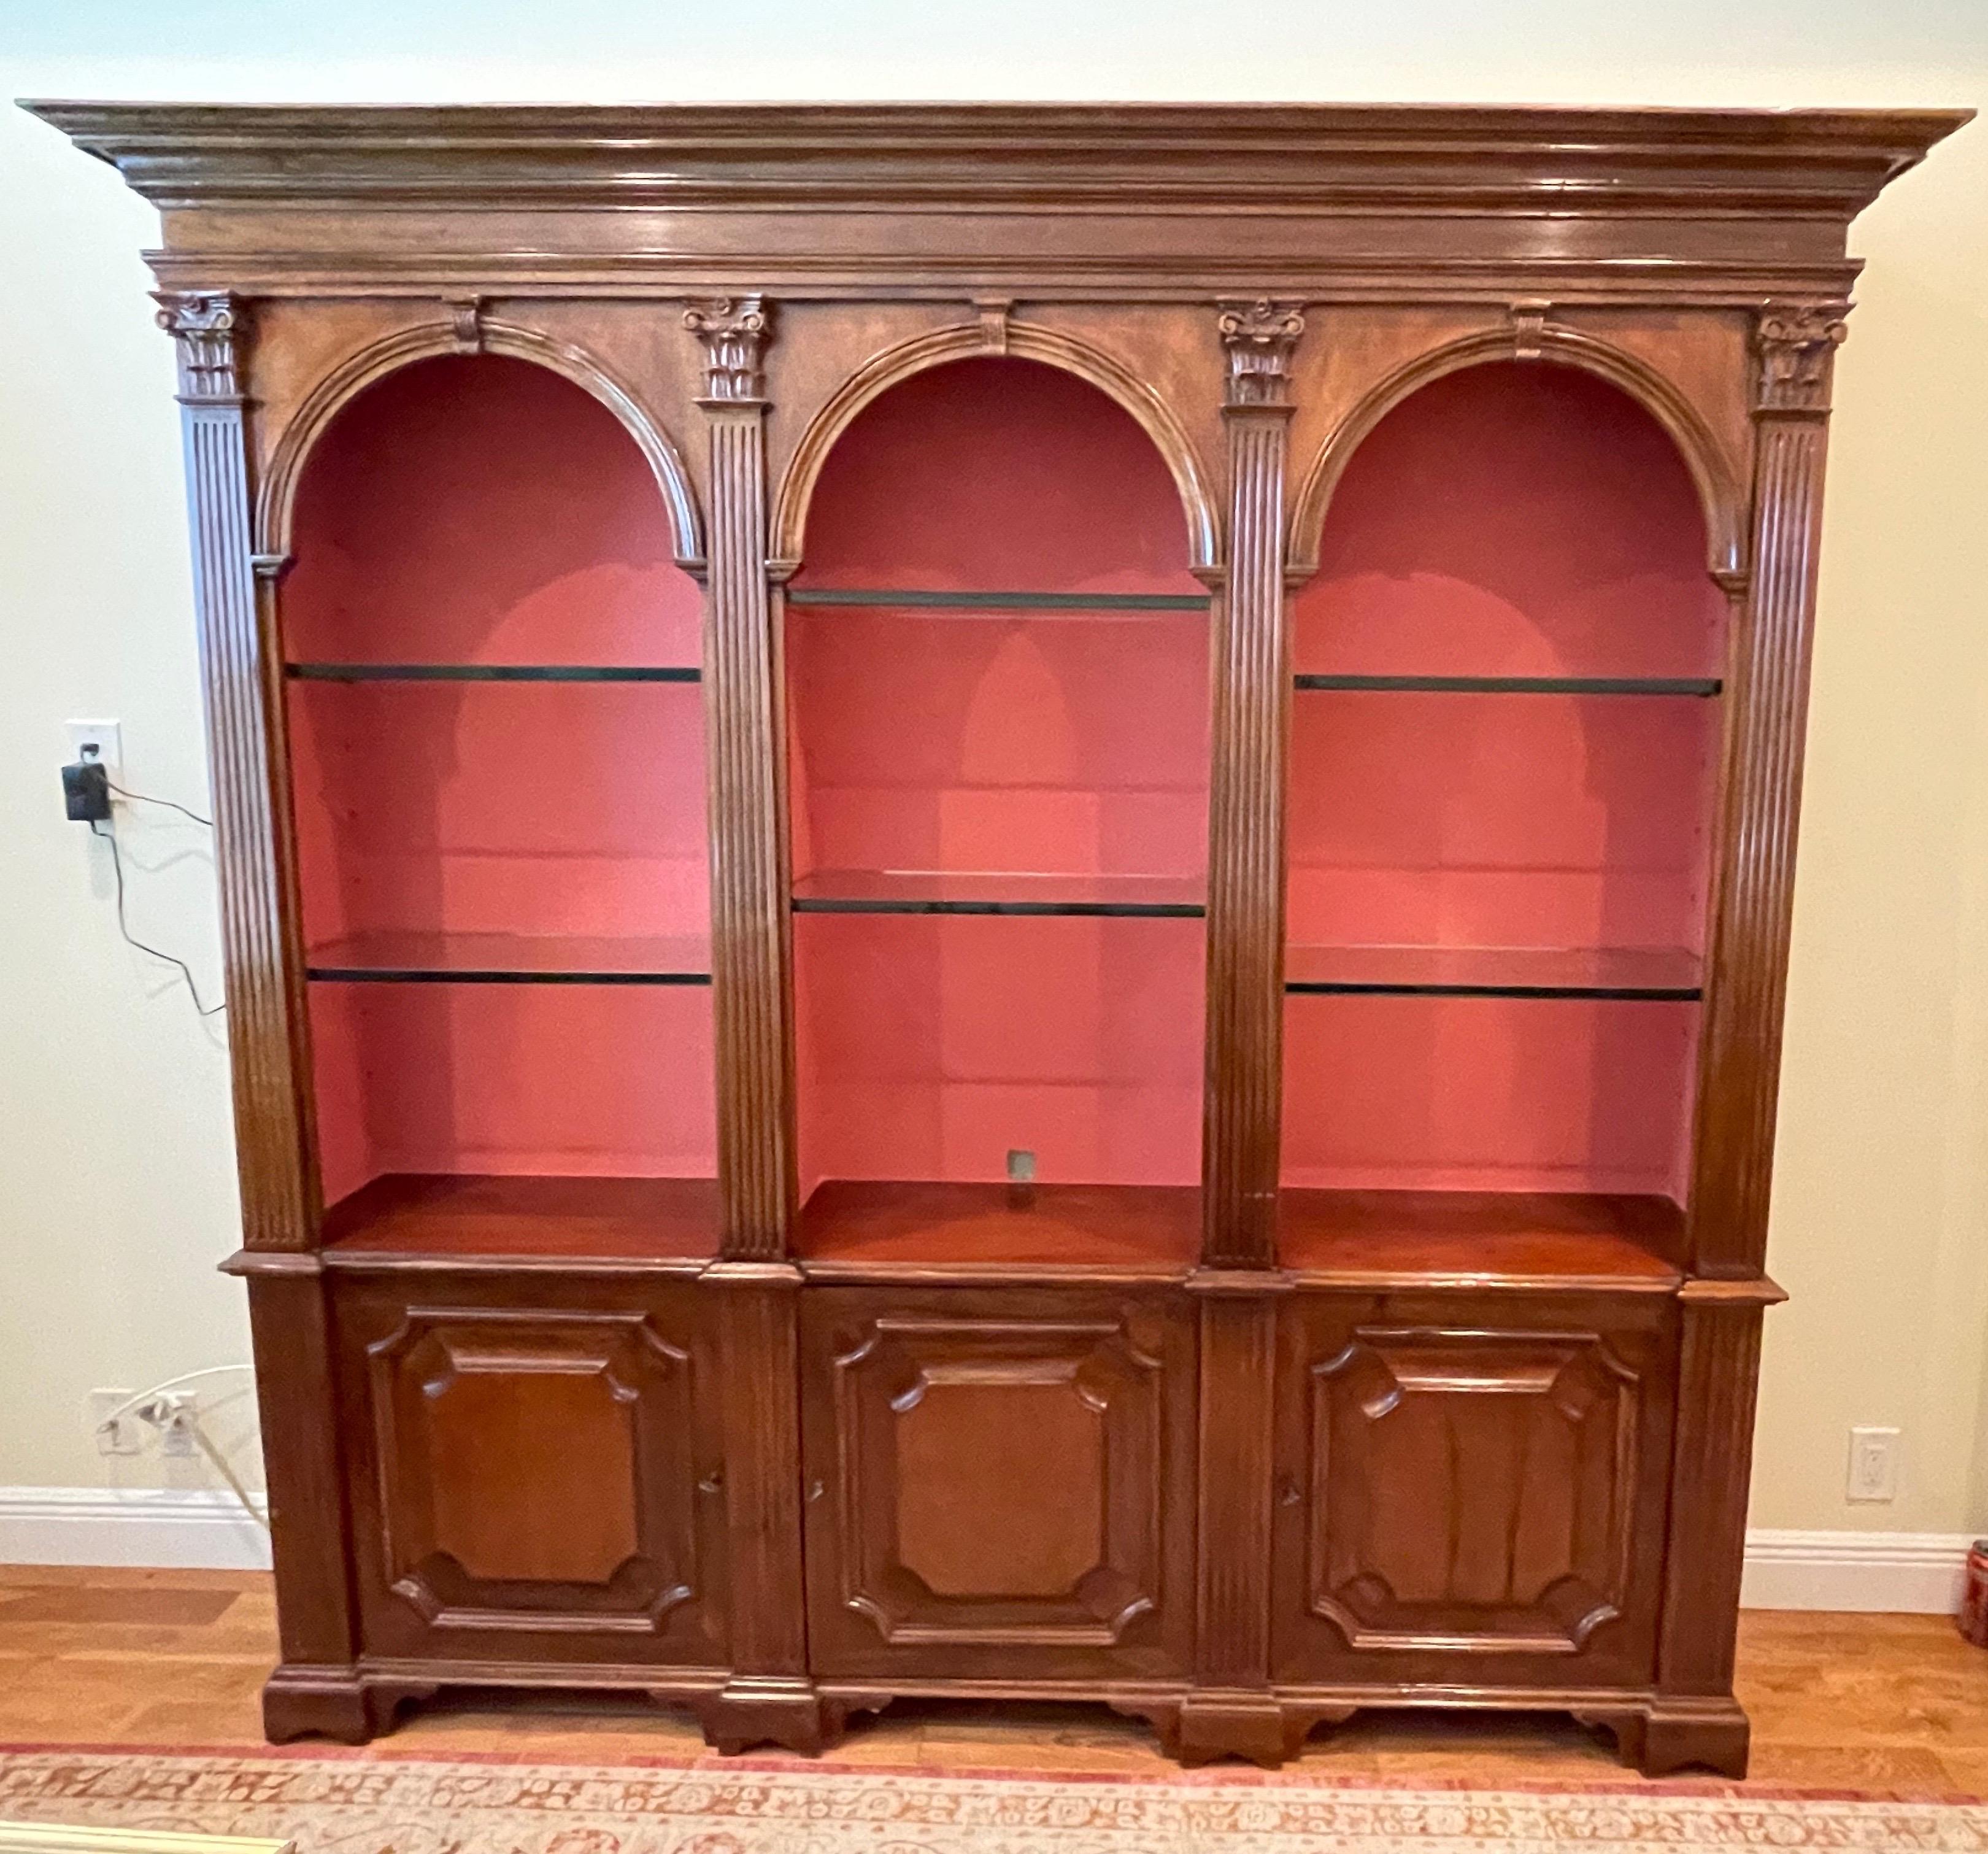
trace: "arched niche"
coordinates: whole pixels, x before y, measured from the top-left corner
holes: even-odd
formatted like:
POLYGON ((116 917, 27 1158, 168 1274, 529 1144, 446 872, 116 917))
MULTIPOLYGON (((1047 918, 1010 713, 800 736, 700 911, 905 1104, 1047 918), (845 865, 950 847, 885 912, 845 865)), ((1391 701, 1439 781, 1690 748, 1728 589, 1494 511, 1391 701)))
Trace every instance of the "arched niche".
POLYGON ((797 563, 806 552, 812 500, 827 458, 851 425, 879 396, 895 391, 926 371, 977 360, 993 366, 1010 359, 1057 369, 1107 395, 1143 430, 1171 472, 1186 527, 1189 563, 1197 569, 1212 569, 1219 560, 1220 525, 1208 478, 1188 433, 1166 401, 1113 355, 1084 340, 1042 325, 1018 320, 1006 325, 1001 359, 987 356, 986 333, 977 324, 945 326, 883 350, 847 378, 813 418, 803 433, 776 492, 769 522, 774 558, 797 563))
POLYGON ((1339 469, 1319 536, 1317 572, 1293 594, 1294 699, 1290 810, 1290 972, 1520 989, 1515 997, 1401 992, 1292 996, 1286 1011, 1285 1181, 1302 1187, 1630 1192, 1683 1199, 1699 1008, 1689 999, 1536 995, 1557 991, 1689 990, 1702 959, 1723 719, 1729 599, 1709 572, 1706 502, 1672 432, 1625 390, 1585 369, 1502 360, 1442 372, 1381 417, 1339 469), (1463 689, 1373 688, 1376 678, 1459 679, 1463 689), (1520 688, 1513 680, 1598 683, 1601 690, 1520 688))
POLYGON ((1106 392, 1061 369, 1012 357, 965 359, 918 371, 868 401, 823 458, 806 507, 804 562, 788 590, 784 641, 795 895, 800 1154, 804 1196, 821 1180, 999 1181, 1011 1152, 1030 1152, 1042 1183, 1194 1183, 1198 1171, 1205 881, 1209 756, 1209 616, 1175 476, 1144 428, 1106 392), (916 913, 901 910, 921 895, 949 901, 1166 904, 1167 915, 916 913), (873 912, 837 911, 837 899, 877 903, 873 912))
POLYGON ((279 606, 302 925, 311 970, 310 996, 319 1136, 327 1200, 386 1173, 708 1177, 715 1169, 699 588, 677 563, 677 525, 644 450, 607 404, 556 371, 512 356, 422 357, 391 370, 350 398, 316 435, 297 472, 279 606), (643 982, 553 982, 579 971, 643 982), (503 973, 506 982, 464 982, 463 971, 503 973))

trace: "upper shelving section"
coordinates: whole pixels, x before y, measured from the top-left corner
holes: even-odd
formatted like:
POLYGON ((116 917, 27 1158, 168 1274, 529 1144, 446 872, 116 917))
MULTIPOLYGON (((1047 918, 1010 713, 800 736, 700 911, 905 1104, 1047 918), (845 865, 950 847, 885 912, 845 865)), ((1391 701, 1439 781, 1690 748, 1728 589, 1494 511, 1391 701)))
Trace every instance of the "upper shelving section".
MULTIPOLYGON (((1344 467, 1325 517, 1317 573, 1295 596, 1283 1144, 1284 1181, 1324 1207, 1366 1189, 1428 1221, 1417 1192, 1483 1196, 1482 1226, 1450 1247, 1590 1266, 1601 1277, 1647 1233, 1592 1220, 1554 1237, 1500 1222, 1537 1193, 1539 1204, 1681 1203, 1688 1171, 1714 813, 1723 743, 1728 599, 1709 573, 1705 519, 1690 473, 1665 431, 1622 391, 1572 367, 1502 360, 1462 369, 1422 386, 1378 421, 1344 467)), ((1325 1212, 1286 1224, 1286 1247, 1350 1253, 1367 1240, 1325 1212)))
POLYGON ((1182 500, 1163 458, 1133 416, 1090 384, 1038 362, 989 357, 931 367, 881 395, 854 420, 830 451, 807 509, 803 563, 785 594, 800 1149, 805 1228, 862 1222, 868 1204, 925 1206, 978 1256, 1042 1260, 1039 1250, 1131 1244, 1156 1204, 1168 1206, 1155 1266, 1172 1267, 1198 1172, 1209 734, 1209 596, 1189 573, 1182 500), (1114 1212, 1114 1190, 1163 1192, 1114 1212), (1006 1195, 1008 1176, 1040 1182, 1040 1195, 1006 1195))
MULTIPOLYGON (((643 1179, 708 1179, 715 1166, 700 594, 674 561, 672 529, 659 485, 637 443, 607 405, 545 367, 487 354, 414 361, 364 389, 331 421, 304 463, 280 607, 292 804, 320 1149, 328 1202, 384 1177, 623 1179, 636 1208, 678 1199, 643 1191, 643 1179)), ((445 1183, 424 1188, 421 1203, 506 1204, 511 1236, 538 1227, 556 1245, 557 1214, 526 1215, 534 1204, 623 1201, 608 1190, 488 1187, 460 1199, 445 1183)), ((370 1228, 415 1231, 422 1220, 399 1213, 370 1228)), ((659 1223, 653 1240, 667 1250, 678 1240, 659 1223)))

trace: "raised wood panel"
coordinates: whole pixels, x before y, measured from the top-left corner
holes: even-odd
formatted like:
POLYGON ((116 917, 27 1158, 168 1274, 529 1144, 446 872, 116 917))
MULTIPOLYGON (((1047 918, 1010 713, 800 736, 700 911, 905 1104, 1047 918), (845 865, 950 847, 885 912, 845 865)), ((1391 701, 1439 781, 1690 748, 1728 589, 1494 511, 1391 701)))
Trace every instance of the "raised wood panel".
POLYGON ((524 1643, 551 1659, 709 1661, 715 1658, 724 1558, 712 1348, 674 1297, 656 1307, 503 1304, 485 1291, 462 1297, 431 1281, 400 1300, 383 1288, 355 1291, 343 1314, 346 1393, 370 1443, 353 1492, 359 1512, 360 1589, 367 1644, 377 1652, 511 1656, 524 1643))
POLYGON ((1045 1311, 1042 1296, 1003 1308, 1000 1297, 978 1296, 970 1312, 942 1295, 901 1297, 851 1291, 812 1293, 805 1324, 810 1637, 818 1673, 860 1673, 959 1666, 962 1659, 1046 1673, 1154 1670, 1169 1663, 1186 1489, 1180 1446, 1192 1419, 1190 1335, 1174 1312, 1103 1301, 1045 1311))
POLYGON ((1283 1402, 1295 1406, 1280 1468, 1280 1664, 1286 1678, 1413 1679, 1460 1656, 1495 1679, 1517 1674, 1560 1683, 1648 1675, 1655 1610, 1648 1584, 1660 1552, 1674 1341, 1666 1310, 1585 1321, 1567 1309, 1508 1307, 1502 1320, 1462 1300, 1411 1310, 1398 1301, 1298 1311, 1286 1351, 1283 1402))

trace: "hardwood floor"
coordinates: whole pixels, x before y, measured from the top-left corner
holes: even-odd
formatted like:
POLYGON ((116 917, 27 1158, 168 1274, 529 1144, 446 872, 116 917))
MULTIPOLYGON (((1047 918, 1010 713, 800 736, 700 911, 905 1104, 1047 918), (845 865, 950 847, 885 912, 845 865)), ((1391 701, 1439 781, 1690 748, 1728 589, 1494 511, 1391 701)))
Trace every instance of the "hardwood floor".
MULTIPOLYGON (((273 1598, 265 1575, 188 1571, 127 1572, 0 1566, 0 1743, 144 1744, 193 1748, 259 1743, 258 1690, 274 1656, 273 1598)), ((1739 1691, 1755 1723, 1753 1781, 1775 1785, 1988 1795, 1988 1653, 1966 1645, 1946 1618, 1751 1612, 1742 1615, 1739 1691)), ((1168 1768, 1144 1727, 1091 1707, 905 1704, 853 1729, 837 1761, 948 1768, 1163 1774, 1168 1768)), ((1633 1781, 1604 1741, 1567 1720, 1364 1715, 1311 1741, 1303 1764, 1322 1779, 1345 1776, 1399 1781, 1633 1781)), ((469 1697, 418 1710, 377 1747, 387 1753, 485 1753, 611 1762, 631 1755, 710 1756, 686 1715, 602 1702, 524 1712, 469 1697)))

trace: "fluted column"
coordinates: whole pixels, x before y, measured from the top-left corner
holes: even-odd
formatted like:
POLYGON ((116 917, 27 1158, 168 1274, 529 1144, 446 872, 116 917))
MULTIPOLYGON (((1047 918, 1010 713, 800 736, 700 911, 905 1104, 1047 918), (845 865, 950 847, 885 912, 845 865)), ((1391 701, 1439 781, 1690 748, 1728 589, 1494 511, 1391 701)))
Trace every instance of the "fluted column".
POLYGON ((710 501, 705 658, 708 705, 710 800, 713 817, 711 909, 718 1095, 718 1165, 727 1257, 775 1259, 784 1256, 794 1187, 789 998, 790 933, 783 869, 786 834, 777 651, 767 570, 765 420, 761 361, 771 316, 760 298, 750 296, 693 304, 684 321, 705 348, 710 501))
POLYGON ((1781 1293, 1762 1277, 1771 1179, 1832 358, 1845 333, 1842 303, 1768 306, 1756 321, 1753 509, 1750 571, 1733 660, 1721 868, 1701 1072, 1699 1138, 1691 1204, 1692 1274, 1679 1294, 1680 1362, 1656 1696, 1641 1728, 1641 1764, 1652 1775, 1698 1763, 1738 1778, 1747 1768, 1749 1727, 1731 1692, 1763 1314, 1781 1293))
POLYGON ((1833 353, 1844 336, 1845 304, 1770 305, 1756 323, 1755 457, 1750 573, 1733 662, 1734 732, 1729 744, 1723 858, 1713 931, 1713 974, 1702 1058, 1701 1128, 1692 1196, 1693 1251, 1698 1273, 1739 1278, 1759 1273, 1764 1255, 1774 1136, 1833 353))
POLYGON ((1227 360, 1226 423, 1230 479, 1228 566, 1215 639, 1208 916, 1206 1086, 1204 1126, 1205 1264, 1217 1267, 1263 1267, 1274 1262, 1283 999, 1284 791, 1290 693, 1290 653, 1284 611, 1284 485, 1288 437, 1290 359, 1304 324, 1297 306, 1263 301, 1225 306, 1218 324, 1227 360))
POLYGON ((236 353, 238 304, 228 295, 160 295, 159 323, 177 340, 195 605, 204 675, 245 1246, 255 1250, 299 1250, 311 1246, 313 1218, 305 1098, 307 1046, 303 1001, 287 960, 289 845, 280 672, 266 644, 251 550, 247 443, 236 353))
POLYGON ((724 1377, 730 1673, 723 1688, 701 1701, 707 1737, 729 1751, 770 1741, 800 1751, 817 1751, 833 1734, 836 1709, 824 1707, 807 1673, 798 1384, 799 1272, 786 1257, 794 1193, 789 924, 786 875, 787 834, 779 636, 768 567, 763 352, 770 336, 770 308, 753 295, 692 303, 683 320, 704 349, 709 467, 709 530, 705 651, 712 831, 712 912, 723 1257, 705 1277, 715 1290, 724 1377))
POLYGON ((275 648, 275 567, 251 557, 248 456, 237 347, 238 304, 228 295, 160 295, 159 321, 178 343, 195 604, 204 675, 245 1249, 235 1265, 248 1278, 260 1421, 265 1441, 282 1659, 264 1690, 265 1727, 273 1739, 317 1731, 353 1741, 369 1737, 374 1724, 355 1665, 354 1608, 347 1571, 344 1480, 336 1429, 325 1416, 333 1393, 329 1308, 314 1247, 316 1193, 309 1150, 308 1040, 293 904, 290 818, 279 655, 275 648))
POLYGON ((1232 1754, 1274 1764, 1291 1753, 1296 1734, 1270 1689, 1273 1392, 1280 1281, 1274 1276, 1283 1007, 1283 793, 1290 678, 1284 614, 1284 492, 1290 356, 1303 326, 1297 306, 1263 300, 1223 306, 1217 326, 1225 353, 1230 492, 1227 571, 1215 636, 1208 939, 1204 1264, 1189 1283, 1199 1301, 1199 1386, 1195 1652, 1192 1685, 1182 1702, 1171 1742, 1189 1762, 1232 1754))

